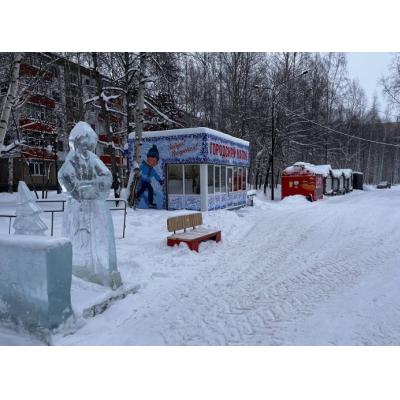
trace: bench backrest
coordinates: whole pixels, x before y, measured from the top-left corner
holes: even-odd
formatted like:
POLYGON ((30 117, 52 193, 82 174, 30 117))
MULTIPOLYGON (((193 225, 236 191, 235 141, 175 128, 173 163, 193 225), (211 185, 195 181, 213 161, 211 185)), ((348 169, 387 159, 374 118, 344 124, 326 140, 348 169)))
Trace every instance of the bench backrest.
POLYGON ((167 219, 167 228, 169 232, 175 232, 179 230, 190 228, 194 228, 193 229, 197 226, 202 225, 203 221, 202 220, 202 213, 194 213, 192 214, 184 215, 173 217, 167 219))

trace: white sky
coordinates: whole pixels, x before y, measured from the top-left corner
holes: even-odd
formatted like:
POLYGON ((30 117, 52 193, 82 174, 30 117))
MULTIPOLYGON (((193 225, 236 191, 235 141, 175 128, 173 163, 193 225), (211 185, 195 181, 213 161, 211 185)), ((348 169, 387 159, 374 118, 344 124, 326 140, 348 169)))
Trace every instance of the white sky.
POLYGON ((385 112, 386 103, 382 95, 382 90, 378 83, 378 82, 382 76, 387 75, 390 62, 392 57, 392 53, 382 52, 347 52, 348 69, 350 77, 358 79, 360 84, 365 90, 370 106, 375 93, 378 97, 378 99, 380 106, 380 110, 385 112))

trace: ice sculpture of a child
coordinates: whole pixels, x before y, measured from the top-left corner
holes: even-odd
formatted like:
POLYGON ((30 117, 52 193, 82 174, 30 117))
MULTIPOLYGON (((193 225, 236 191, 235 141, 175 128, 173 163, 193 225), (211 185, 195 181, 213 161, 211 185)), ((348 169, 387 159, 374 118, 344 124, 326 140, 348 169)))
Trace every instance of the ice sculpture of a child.
POLYGON ((58 178, 63 191, 69 193, 64 214, 63 229, 63 235, 69 237, 73 246, 73 273, 77 276, 89 281, 116 288, 122 284, 120 275, 117 266, 117 262, 113 224, 110 211, 105 201, 108 196, 112 182, 112 176, 110 171, 94 153, 97 142, 97 135, 90 125, 84 122, 78 122, 72 130, 69 137, 69 144, 70 150, 58 174, 58 178))

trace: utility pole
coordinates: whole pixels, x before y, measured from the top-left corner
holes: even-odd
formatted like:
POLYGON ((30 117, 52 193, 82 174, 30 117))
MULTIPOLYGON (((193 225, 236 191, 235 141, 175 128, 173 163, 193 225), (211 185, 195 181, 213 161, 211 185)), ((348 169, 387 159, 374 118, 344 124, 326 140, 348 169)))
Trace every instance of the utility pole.
POLYGON ((325 146, 325 164, 328 164, 328 138, 326 135, 325 146))
POLYGON ((274 172, 275 174, 274 167, 274 163, 275 141, 275 104, 276 98, 275 87, 273 90, 272 97, 271 118, 272 116, 271 129, 271 200, 274 200, 275 183, 274 172))

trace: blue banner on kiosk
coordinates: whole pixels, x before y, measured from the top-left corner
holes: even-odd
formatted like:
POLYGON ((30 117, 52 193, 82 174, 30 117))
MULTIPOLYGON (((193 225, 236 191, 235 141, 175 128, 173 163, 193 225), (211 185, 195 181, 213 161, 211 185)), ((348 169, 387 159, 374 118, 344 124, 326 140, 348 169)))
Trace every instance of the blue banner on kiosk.
MULTIPOLYGON (((241 167, 249 167, 249 147, 248 142, 205 128, 192 128, 175 130, 152 132, 145 132, 142 139, 141 158, 140 168, 141 172, 141 179, 137 193, 139 199, 138 208, 166 208, 166 185, 165 178, 167 164, 214 164, 241 167)), ((129 137, 127 149, 127 163, 129 172, 133 164, 134 154, 134 139, 129 137)))

